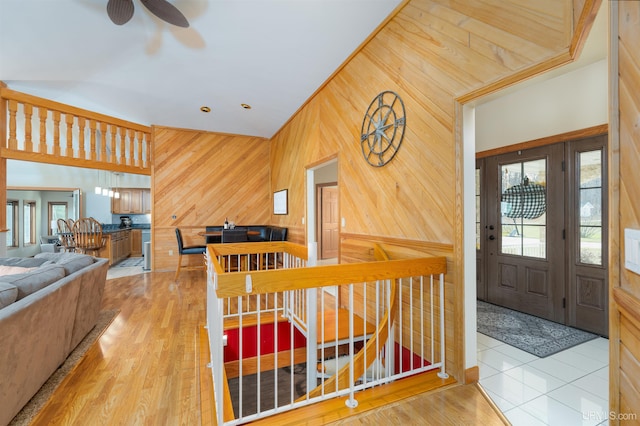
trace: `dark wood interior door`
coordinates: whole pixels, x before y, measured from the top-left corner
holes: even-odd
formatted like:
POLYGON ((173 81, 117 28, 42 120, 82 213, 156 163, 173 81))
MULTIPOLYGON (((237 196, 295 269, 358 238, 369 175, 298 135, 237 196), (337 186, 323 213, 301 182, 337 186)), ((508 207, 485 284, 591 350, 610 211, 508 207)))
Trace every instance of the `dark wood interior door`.
POLYGON ((320 247, 320 259, 326 259, 338 257, 339 234, 338 191, 337 186, 321 186, 320 191, 321 206, 320 229, 321 240, 320 247))
POLYGON ((486 180, 487 214, 485 252, 487 263, 486 289, 489 302, 558 322, 565 323, 563 303, 565 295, 565 265, 564 220, 565 193, 563 165, 564 155, 563 143, 486 158, 486 180))

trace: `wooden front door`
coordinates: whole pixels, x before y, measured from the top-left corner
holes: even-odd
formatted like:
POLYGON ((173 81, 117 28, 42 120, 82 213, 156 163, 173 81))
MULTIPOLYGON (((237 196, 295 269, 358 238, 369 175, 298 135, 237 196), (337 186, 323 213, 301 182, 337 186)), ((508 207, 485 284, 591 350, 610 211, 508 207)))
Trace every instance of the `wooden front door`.
POLYGON ((338 186, 321 186, 319 191, 320 195, 319 209, 321 214, 319 219, 320 229, 320 259, 334 258, 338 256, 339 236, 338 186))
POLYGON ((480 159, 476 165, 476 198, 477 294, 479 299, 602 335, 608 336, 608 316, 607 213, 608 209, 606 148, 607 134, 480 159))
POLYGON ((563 298, 564 294, 565 253, 563 236, 564 214, 563 144, 548 146, 488 158, 486 165, 487 226, 485 254, 487 258, 487 298, 489 302, 558 322, 564 322, 563 298))

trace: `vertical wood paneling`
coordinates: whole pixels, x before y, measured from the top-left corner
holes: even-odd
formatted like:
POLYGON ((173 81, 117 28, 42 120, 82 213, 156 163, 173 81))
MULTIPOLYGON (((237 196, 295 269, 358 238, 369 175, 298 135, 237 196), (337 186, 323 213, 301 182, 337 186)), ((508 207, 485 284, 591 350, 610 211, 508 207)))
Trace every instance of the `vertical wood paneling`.
MULTIPOLYGON (((155 270, 175 269, 177 265, 177 247, 175 228, 181 227, 186 244, 204 245, 204 238, 196 235, 208 225, 221 225, 226 218, 240 225, 269 224, 270 217, 269 143, 262 138, 220 134, 156 127, 154 131, 154 166, 152 174, 153 206, 153 266, 155 270), (168 254, 173 249, 173 256, 168 254)), ((203 261, 193 256, 189 256, 190 263, 203 261)))
POLYGON ((625 269, 624 228, 640 229, 640 181, 638 171, 640 158, 640 2, 632 1, 611 2, 613 50, 611 56, 614 64, 611 74, 614 79, 611 94, 611 126, 614 130, 610 141, 609 160, 611 164, 609 189, 611 202, 610 221, 611 234, 609 264, 611 291, 614 296, 610 319, 610 409, 613 413, 638 415, 640 411, 640 402, 637 378, 640 371, 640 333, 638 329, 640 314, 640 275, 625 269))

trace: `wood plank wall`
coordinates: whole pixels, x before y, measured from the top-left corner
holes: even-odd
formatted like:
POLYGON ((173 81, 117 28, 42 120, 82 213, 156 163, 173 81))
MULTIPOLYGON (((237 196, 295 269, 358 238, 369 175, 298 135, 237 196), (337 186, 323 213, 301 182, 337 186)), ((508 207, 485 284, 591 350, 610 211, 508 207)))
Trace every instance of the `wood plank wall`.
MULTIPOLYGON (((263 138, 212 133, 162 127, 153 127, 154 149, 154 163, 152 175, 153 270, 175 270, 178 257, 175 227, 181 227, 186 244, 204 245, 204 238, 196 234, 208 225, 222 225, 226 217, 239 225, 268 224, 270 220, 269 143, 263 138), (169 255, 171 249, 174 255, 169 255)), ((194 264, 203 260, 190 255, 190 262, 194 264)))
POLYGON ((611 112, 611 128, 609 158, 611 164, 610 193, 611 204, 610 219, 610 275, 612 307, 610 311, 610 409, 615 416, 609 420, 611 424, 636 424, 640 419, 640 346, 640 275, 624 268, 625 252, 624 228, 640 229, 640 175, 637 168, 640 163, 640 2, 632 1, 610 2, 610 10, 612 22, 612 64, 611 74, 614 79, 610 95, 614 108, 611 112))
MULTIPOLYGON (((413 0, 406 3, 316 94, 272 139, 271 154, 272 187, 289 186, 290 216, 280 219, 283 225, 294 225, 305 213, 304 170, 334 156, 338 159, 339 211, 346 224, 341 230, 342 234, 389 238, 440 244, 449 247, 448 258, 451 264, 446 303, 451 310, 447 325, 453 344, 447 360, 452 373, 461 379, 463 345, 463 294, 461 251, 449 248, 461 247, 462 206, 456 182, 462 175, 459 164, 462 147, 460 139, 456 139, 456 100, 471 98, 514 82, 513 74, 520 79, 570 59, 569 50, 573 40, 574 14, 572 1, 547 0, 539 2, 503 1, 499 9, 490 1, 445 1, 413 0), (363 115, 372 99, 383 90, 393 90, 403 98, 406 110, 406 129, 404 139, 396 157, 386 167, 376 168, 367 165, 362 156, 359 138, 363 115)), ((342 240, 341 258, 351 257, 353 248, 342 240)), ((599 1, 579 0, 585 7, 597 9, 599 1)))

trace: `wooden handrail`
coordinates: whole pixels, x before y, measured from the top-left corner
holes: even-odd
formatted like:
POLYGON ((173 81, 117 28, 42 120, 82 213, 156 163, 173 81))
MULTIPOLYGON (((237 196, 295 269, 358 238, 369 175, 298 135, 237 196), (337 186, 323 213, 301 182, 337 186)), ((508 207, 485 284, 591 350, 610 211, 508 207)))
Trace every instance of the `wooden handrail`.
POLYGON ((394 260, 379 262, 367 262, 348 264, 328 265, 312 267, 257 271, 247 271, 219 274, 218 279, 217 297, 222 298, 287 291, 292 290, 306 289, 345 284, 349 282, 359 282, 394 279, 400 276, 419 276, 446 273, 446 257, 431 257, 425 258, 394 260), (246 285, 246 275, 251 275, 252 291, 247 293, 245 289, 246 285))

